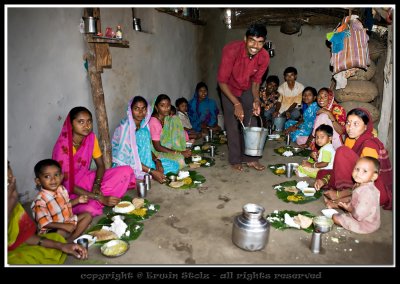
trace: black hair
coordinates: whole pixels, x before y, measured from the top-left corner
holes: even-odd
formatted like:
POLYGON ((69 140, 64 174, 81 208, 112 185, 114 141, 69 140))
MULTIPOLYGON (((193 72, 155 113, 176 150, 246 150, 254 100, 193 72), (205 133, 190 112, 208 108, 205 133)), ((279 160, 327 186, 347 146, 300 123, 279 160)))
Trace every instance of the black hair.
POLYGON ((365 156, 359 159, 360 160, 364 159, 373 163, 375 169, 375 173, 377 173, 378 175, 380 168, 380 164, 379 160, 373 157, 367 156, 365 156))
POLYGON ((188 104, 188 102, 186 98, 182 97, 178 98, 175 102, 175 106, 178 108, 181 104, 185 103, 188 104))
POLYGON ((158 113, 156 108, 159 103, 164 100, 169 100, 167 101, 171 102, 171 100, 169 96, 165 94, 160 94, 156 99, 155 104, 154 102, 154 107, 152 115, 154 115, 158 113))
POLYGON ((208 88, 207 84, 203 82, 199 82, 196 86, 196 90, 195 88, 196 94, 200 88, 205 87, 208 93, 208 88))
POLYGON ((316 128, 315 132, 320 131, 324 132, 329 136, 327 137, 332 137, 333 135, 333 129, 330 125, 322 124, 320 126, 316 128))
POLYGON ((309 86, 305 88, 304 89, 302 93, 303 95, 306 91, 310 91, 313 95, 314 98, 317 97, 318 94, 316 89, 310 86, 309 86))
POLYGON ((69 113, 70 117, 70 121, 72 125, 73 120, 77 117, 79 113, 84 112, 88 113, 90 116, 91 118, 92 116, 92 114, 86 107, 80 106, 76 107, 75 107, 71 109, 69 113))
POLYGON ((176 113, 176 107, 172 105, 171 104, 170 115, 175 115, 176 113))
POLYGON ((279 87, 279 81, 280 83, 278 76, 274 75, 269 75, 271 76, 268 76, 266 80, 266 84, 270 83, 271 82, 275 82, 279 87))
POLYGON ((267 30, 265 25, 256 23, 249 26, 246 32, 246 37, 253 36, 257 37, 261 37, 265 39, 266 39, 267 34, 267 30))
POLYGON ((147 108, 148 104, 146 100, 146 99, 141 96, 135 96, 133 100, 132 101, 130 108, 132 109, 135 104, 139 102, 143 102, 144 103, 146 108, 147 108))
POLYGON ((297 69, 295 67, 289 66, 291 67, 288 67, 285 69, 283 74, 284 76, 289 73, 295 73, 293 74, 297 75, 297 69))
POLYGON ((358 109, 354 109, 350 110, 347 114, 347 118, 350 115, 355 115, 362 119, 365 125, 368 125, 369 121, 369 117, 368 114, 363 111, 364 110, 358 109))
POLYGON ((34 171, 36 178, 39 178, 39 176, 42 172, 45 167, 52 166, 56 166, 61 172, 62 170, 61 165, 56 160, 50 159, 46 159, 39 161, 34 167, 34 171))

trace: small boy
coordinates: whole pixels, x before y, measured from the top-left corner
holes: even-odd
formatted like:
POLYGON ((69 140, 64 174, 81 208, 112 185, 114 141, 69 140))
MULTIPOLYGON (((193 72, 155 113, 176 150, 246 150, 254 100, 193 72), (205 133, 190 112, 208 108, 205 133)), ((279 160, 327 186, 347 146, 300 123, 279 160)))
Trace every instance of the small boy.
POLYGON ((318 152, 312 152, 310 156, 316 162, 312 163, 308 160, 304 160, 297 170, 297 175, 301 177, 307 176, 312 178, 316 178, 317 174, 320 169, 332 169, 335 155, 335 150, 332 145, 333 129, 330 125, 321 124, 315 131, 315 137, 316 145, 320 147, 318 152))
POLYGON ((266 85, 264 88, 260 89, 260 99, 262 103, 261 105, 264 109, 264 110, 263 114, 266 121, 271 121, 273 113, 275 112, 279 97, 280 96, 278 92, 277 92, 279 84, 279 79, 278 77, 274 75, 270 75, 266 80, 266 85))
POLYGON ((185 131, 188 133, 190 139, 198 139, 202 137, 202 133, 197 132, 193 129, 187 112, 188 110, 188 102, 186 98, 182 97, 176 100, 175 105, 177 109, 177 113, 181 121, 185 131))
POLYGON ((299 119, 301 114, 300 110, 302 103, 302 93, 304 89, 304 85, 296 81, 297 77, 297 69, 294 67, 287 67, 284 71, 284 76, 285 82, 279 86, 278 91, 280 95, 276 108, 274 115, 275 118, 280 115, 284 116, 288 119, 297 120, 299 119))
POLYGON ((35 181, 39 189, 39 193, 34 200, 31 205, 33 216, 36 221, 38 226, 39 234, 43 234, 53 230, 65 237, 68 243, 70 243, 84 232, 92 221, 91 215, 87 213, 76 215, 72 214, 72 206, 81 203, 87 203, 88 199, 88 195, 80 195, 78 199, 70 200, 68 193, 62 184, 63 176, 61 166, 57 161, 50 159, 40 160, 35 166, 34 171, 36 176, 35 181))
POLYGON ((380 166, 379 161, 375 158, 366 156, 359 159, 356 164, 352 173, 352 177, 356 183, 352 195, 351 202, 338 202, 338 206, 348 212, 348 214, 344 213, 340 214, 333 214, 332 218, 334 223, 346 229, 356 233, 363 234, 371 233, 379 229, 380 225, 380 193, 374 184, 374 182, 378 177, 380 166))

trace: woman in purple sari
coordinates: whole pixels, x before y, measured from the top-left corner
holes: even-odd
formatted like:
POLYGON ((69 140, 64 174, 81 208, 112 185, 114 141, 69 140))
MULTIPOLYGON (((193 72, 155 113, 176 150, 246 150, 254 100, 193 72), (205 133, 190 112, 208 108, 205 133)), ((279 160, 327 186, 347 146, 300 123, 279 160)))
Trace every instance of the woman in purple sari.
POLYGON ((103 211, 103 206, 115 206, 128 189, 135 188, 136 182, 134 172, 130 166, 124 166, 112 168, 106 170, 97 138, 92 131, 92 115, 90 111, 84 107, 75 107, 69 113, 64 122, 61 132, 53 149, 52 158, 60 163, 64 176, 63 184, 67 189, 72 200, 78 195, 87 195, 89 199, 88 203, 83 203, 73 207, 73 214, 79 214, 87 211, 93 216, 101 215, 103 211), (96 170, 90 170, 92 157, 96 165, 96 170))

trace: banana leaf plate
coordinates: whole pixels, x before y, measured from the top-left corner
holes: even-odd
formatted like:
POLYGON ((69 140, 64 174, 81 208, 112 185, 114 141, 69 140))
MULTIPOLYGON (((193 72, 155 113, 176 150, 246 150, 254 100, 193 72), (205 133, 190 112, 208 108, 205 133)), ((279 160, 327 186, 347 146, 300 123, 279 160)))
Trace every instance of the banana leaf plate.
MULTIPOLYGON (((103 208, 103 212, 107 217, 111 218, 116 215, 122 215, 129 218, 137 221, 141 221, 146 220, 148 219, 159 211, 160 207, 160 206, 156 204, 152 204, 146 199, 144 199, 144 204, 142 208, 133 211, 125 214, 121 213, 117 213, 112 209, 115 207, 110 207, 106 206, 103 208)), ((126 195, 120 200, 123 201, 132 201, 132 197, 126 195)))
POLYGON ((298 181, 294 180, 290 180, 292 181, 287 181, 277 184, 273 185, 273 189, 277 190, 276 191, 276 196, 283 201, 287 203, 291 202, 294 203, 298 204, 302 204, 317 200, 322 196, 322 194, 321 190, 315 192, 314 196, 305 196, 302 192, 302 191, 296 188, 298 181), (287 191, 285 190, 291 190, 296 191, 297 189, 297 192, 293 192, 287 191))
MULTIPOLYGON (((196 188, 201 184, 205 183, 206 182, 206 178, 195 171, 191 170, 189 170, 189 178, 191 179, 191 183, 190 184, 186 182, 186 183, 181 186, 177 187, 172 186, 171 183, 173 181, 168 181, 167 184, 170 187, 175 189, 184 190, 195 188, 196 188)), ((169 178, 167 179, 170 180, 170 176, 175 175, 173 176, 177 176, 176 174, 172 173, 168 173, 165 175, 169 178)))
MULTIPOLYGON (((276 229, 280 230, 293 229, 297 229, 293 227, 291 227, 284 222, 284 216, 286 212, 290 217, 298 216, 296 215, 300 214, 303 215, 307 217, 311 218, 315 217, 315 215, 307 211, 295 211, 284 210, 280 211, 275 211, 266 216, 267 220, 271 223, 269 224, 276 229)), ((313 232, 313 224, 312 224, 308 227, 301 230, 303 230, 309 233, 313 232)))

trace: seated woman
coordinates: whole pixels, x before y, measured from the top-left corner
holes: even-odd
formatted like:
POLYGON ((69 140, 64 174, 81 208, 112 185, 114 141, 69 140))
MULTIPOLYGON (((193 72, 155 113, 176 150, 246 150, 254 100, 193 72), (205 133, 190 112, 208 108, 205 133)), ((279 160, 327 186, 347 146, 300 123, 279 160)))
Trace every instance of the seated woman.
POLYGON ((161 183, 166 181, 165 173, 172 172, 176 173, 180 170, 178 162, 165 158, 158 158, 153 152, 154 149, 152 143, 148 124, 151 117, 151 110, 146 99, 140 96, 136 96, 129 101, 127 109, 127 115, 120 123, 114 132, 112 140, 112 155, 113 167, 125 165, 131 166, 135 173, 136 179, 143 179, 145 173, 149 173, 151 177, 161 183))
POLYGON ((285 135, 289 134, 292 141, 298 144, 304 144, 309 135, 311 134, 316 116, 319 107, 316 101, 317 93, 316 89, 312 87, 306 87, 302 93, 303 106, 302 111, 302 118, 298 121, 289 119, 285 123, 284 131, 285 135))
POLYGON ((191 156, 191 150, 186 148, 186 138, 185 133, 187 135, 178 116, 170 116, 171 102, 170 98, 164 94, 160 94, 155 101, 152 116, 149 122, 150 133, 154 148, 157 151, 156 156, 159 158, 165 158, 179 162, 179 168, 181 169, 186 166, 184 159, 191 156))
POLYGON ((189 107, 188 112, 191 123, 194 130, 198 132, 208 133, 208 129, 211 129, 215 131, 220 131, 221 129, 218 125, 218 116, 219 110, 215 101, 215 100, 208 98, 208 86, 203 82, 199 82, 196 87, 193 97, 189 102, 189 107))
POLYGON ((79 204, 73 207, 73 214, 79 214, 85 212, 89 213, 93 216, 101 215, 104 206, 114 206, 120 202, 120 198, 125 194, 127 190, 135 188, 136 182, 135 176, 133 170, 128 166, 123 166, 109 169, 105 169, 101 151, 96 137, 92 130, 92 114, 86 107, 75 107, 69 113, 65 120, 60 134, 53 149, 52 158, 60 163, 64 176, 63 184, 67 189, 71 199, 75 199, 78 195, 86 195, 90 198, 86 204, 79 204), (96 170, 90 170, 90 165, 93 157, 96 165, 96 170))
POLYGON ((74 243, 66 243, 66 241, 59 233, 48 233, 39 236, 35 234, 36 230, 36 225, 26 212, 21 204, 18 200, 18 194, 16 188, 16 179, 9 164, 8 163, 7 187, 8 203, 7 201, 8 211, 8 235, 7 239, 8 243, 8 264, 64 264, 68 253, 79 259, 87 259, 88 255, 86 248, 74 243))
POLYGON ((381 141, 373 135, 373 122, 370 113, 366 110, 361 108, 357 108, 350 111, 347 116, 346 129, 347 137, 345 141, 345 145, 337 149, 332 170, 320 170, 317 175, 315 186, 316 189, 325 188, 329 189, 325 193, 327 207, 337 208, 338 202, 348 202, 348 198, 352 193, 351 189, 355 185, 352 176, 352 172, 357 160, 361 157, 367 156, 379 159, 380 165, 379 176, 374 182, 380 193, 380 204, 384 209, 391 210, 392 208, 393 174, 392 167, 389 159, 388 154, 381 141))
POLYGON ((341 136, 345 133, 344 129, 346 118, 346 114, 345 109, 334 101, 334 95, 331 89, 325 88, 321 88, 318 92, 317 98, 317 102, 320 108, 317 112, 317 115, 314 123, 312 132, 306 141, 305 137, 301 138, 299 136, 299 145, 304 148, 309 147, 316 152, 317 150, 315 144, 315 129, 322 124, 330 125, 334 130, 334 132, 332 140, 332 144, 335 150, 339 147, 343 145, 341 136))

